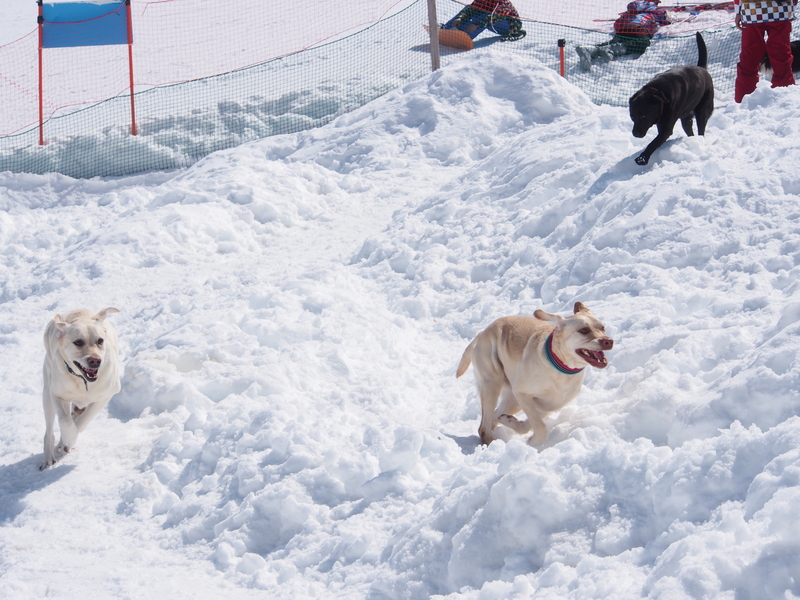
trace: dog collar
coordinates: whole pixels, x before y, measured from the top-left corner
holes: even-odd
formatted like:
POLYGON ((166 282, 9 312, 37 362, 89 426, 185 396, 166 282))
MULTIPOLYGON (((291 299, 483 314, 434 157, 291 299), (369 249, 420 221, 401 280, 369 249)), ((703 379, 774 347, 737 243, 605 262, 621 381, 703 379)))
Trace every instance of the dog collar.
POLYGON ((66 361, 65 359, 64 361, 65 367, 66 367, 69 373, 77 377, 81 378, 84 382, 86 389, 87 393, 88 391, 88 380, 81 374, 77 373, 74 371, 72 369, 66 361))
POLYGON ((545 351, 547 358, 553 367, 562 373, 572 375, 580 373, 584 368, 574 369, 570 368, 557 357, 552 348, 552 344, 553 332, 551 332, 546 341, 545 346, 545 351))

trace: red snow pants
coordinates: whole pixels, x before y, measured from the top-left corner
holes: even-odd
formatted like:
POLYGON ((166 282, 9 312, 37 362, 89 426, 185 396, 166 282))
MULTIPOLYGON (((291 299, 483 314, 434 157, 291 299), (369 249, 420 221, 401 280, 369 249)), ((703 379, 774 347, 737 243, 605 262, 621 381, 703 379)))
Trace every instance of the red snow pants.
POLYGON ((759 65, 766 52, 768 56, 773 70, 772 87, 779 87, 792 85, 796 82, 791 68, 793 59, 790 43, 790 35, 792 28, 792 21, 774 21, 759 23, 745 23, 742 32, 741 50, 737 67, 737 74, 735 82, 735 102, 740 103, 744 96, 753 92, 759 80, 759 65), (763 40, 766 34, 768 40, 763 40))

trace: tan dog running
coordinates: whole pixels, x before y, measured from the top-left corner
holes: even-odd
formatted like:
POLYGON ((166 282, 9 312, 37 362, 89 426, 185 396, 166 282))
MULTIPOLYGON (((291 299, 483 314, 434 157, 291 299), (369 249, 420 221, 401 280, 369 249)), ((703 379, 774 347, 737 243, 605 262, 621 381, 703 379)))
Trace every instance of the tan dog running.
POLYGON ((566 318, 539 310, 535 311, 534 317, 510 316, 497 319, 475 337, 463 353, 456 375, 460 377, 472 363, 481 400, 481 421, 479 432, 482 443, 489 444, 493 439, 492 431, 499 422, 520 434, 534 430, 528 443, 535 446, 542 444, 547 436, 547 429, 542 419, 544 415, 562 408, 578 395, 584 379, 584 368, 588 365, 602 369, 608 365, 604 352, 613 348, 614 341, 605 335, 605 327, 581 302, 575 302, 574 313, 566 318), (512 415, 522 409, 529 420, 522 422, 512 415))
POLYGON ((105 320, 108 314, 120 312, 117 308, 109 307, 95 314, 91 310, 81 309, 69 312, 62 317, 57 314, 47 326, 44 335, 46 354, 43 367, 44 382, 43 403, 46 425, 44 440, 44 458, 39 469, 44 469, 52 465, 74 447, 78 435, 97 414, 121 388, 119 375, 118 340, 115 331, 105 320), (58 446, 54 448, 54 421, 57 416, 61 437, 58 446))

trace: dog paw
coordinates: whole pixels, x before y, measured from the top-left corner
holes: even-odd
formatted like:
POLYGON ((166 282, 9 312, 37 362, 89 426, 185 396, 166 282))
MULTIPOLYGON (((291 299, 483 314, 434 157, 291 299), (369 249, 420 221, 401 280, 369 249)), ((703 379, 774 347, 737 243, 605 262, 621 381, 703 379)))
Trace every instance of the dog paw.
POLYGON ((547 436, 545 435, 534 434, 529 437, 527 441, 527 444, 532 447, 537 448, 541 446, 546 440, 547 436))
POLYGON ((639 155, 635 160, 635 162, 639 165, 644 165, 648 164, 649 159, 650 158, 644 155, 639 155))
POLYGON ((511 415, 507 414, 501 414, 498 418, 498 422, 504 425, 509 426, 516 425, 521 422, 515 417, 511 415))
POLYGON ((42 462, 39 467, 39 470, 44 470, 55 464, 58 460, 53 456, 45 456, 42 462))
POLYGON ((56 449, 56 453, 60 456, 62 456, 69 453, 72 449, 71 447, 67 446, 62 443, 60 443, 56 449))
POLYGON ((487 433, 483 428, 479 428, 479 437, 482 444, 487 445, 491 444, 493 437, 490 429, 487 433))
POLYGON ((522 421, 511 415, 507 414, 501 414, 498 418, 498 422, 508 427, 518 434, 523 434, 529 432, 531 428, 529 421, 522 421))

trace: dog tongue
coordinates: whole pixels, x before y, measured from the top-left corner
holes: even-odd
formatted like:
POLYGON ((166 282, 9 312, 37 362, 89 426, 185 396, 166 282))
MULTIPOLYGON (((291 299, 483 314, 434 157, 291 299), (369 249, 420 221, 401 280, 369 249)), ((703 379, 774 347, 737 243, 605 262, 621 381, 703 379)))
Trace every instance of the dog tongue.
POLYGON ((589 354, 599 362, 606 362, 606 360, 603 352, 601 351, 589 351, 589 354))
POLYGON ((581 349, 581 353, 583 354, 584 358, 589 362, 595 366, 602 368, 608 363, 602 351, 594 351, 586 349, 581 349))

